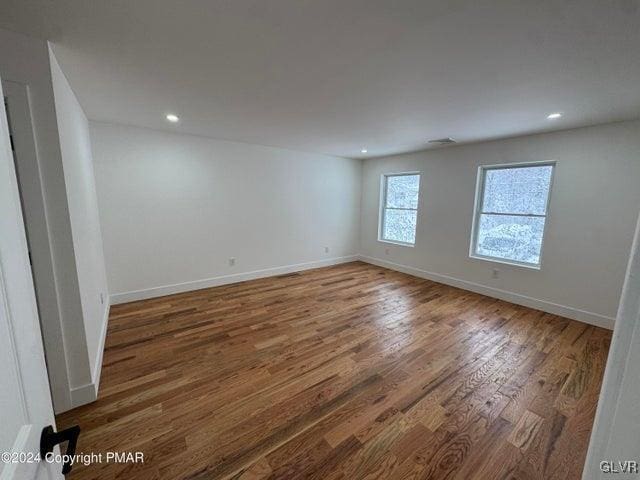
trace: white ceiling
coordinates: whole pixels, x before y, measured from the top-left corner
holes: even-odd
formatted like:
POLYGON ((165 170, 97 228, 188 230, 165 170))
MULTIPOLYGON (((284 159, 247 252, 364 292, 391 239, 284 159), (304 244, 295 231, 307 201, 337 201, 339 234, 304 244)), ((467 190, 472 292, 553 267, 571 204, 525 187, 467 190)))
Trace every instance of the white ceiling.
POLYGON ((57 57, 89 118, 94 119, 349 157, 375 156, 424 148, 427 139, 451 136, 461 143, 640 117, 640 0, 219 0, 0 0, 0 26, 54 41, 57 57), (168 124, 163 115, 173 111, 181 117, 179 124, 168 124), (547 113, 564 111, 562 120, 547 121, 547 113))

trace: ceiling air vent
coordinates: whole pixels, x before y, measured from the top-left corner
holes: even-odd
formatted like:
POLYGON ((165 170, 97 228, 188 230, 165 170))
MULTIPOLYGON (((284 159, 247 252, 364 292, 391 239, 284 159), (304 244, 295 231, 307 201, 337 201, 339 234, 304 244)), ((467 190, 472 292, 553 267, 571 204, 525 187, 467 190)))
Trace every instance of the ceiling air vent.
POLYGON ((429 144, 438 145, 446 145, 455 144, 456 142, 455 140, 449 137, 445 138, 437 139, 427 141, 429 144))

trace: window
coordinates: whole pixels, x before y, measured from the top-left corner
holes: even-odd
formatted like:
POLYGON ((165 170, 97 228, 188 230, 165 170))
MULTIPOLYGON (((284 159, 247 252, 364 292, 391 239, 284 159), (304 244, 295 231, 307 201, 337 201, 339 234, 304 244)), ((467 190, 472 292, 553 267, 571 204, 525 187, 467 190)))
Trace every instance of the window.
POLYGON ((554 162, 481 167, 479 171, 471 256, 536 267, 540 266, 545 223, 547 214, 554 162))
POLYGON ((382 185, 383 193, 382 197, 381 220, 379 240, 408 245, 413 245, 415 241, 420 175, 415 173, 407 173, 405 174, 394 174, 384 175, 382 185))

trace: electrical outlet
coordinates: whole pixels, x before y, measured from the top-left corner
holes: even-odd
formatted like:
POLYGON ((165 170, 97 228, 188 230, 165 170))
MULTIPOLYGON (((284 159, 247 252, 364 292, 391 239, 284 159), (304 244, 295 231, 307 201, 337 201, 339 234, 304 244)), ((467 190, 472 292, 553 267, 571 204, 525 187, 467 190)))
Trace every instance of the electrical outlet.
POLYGON ((327 253, 329 253, 330 250, 328 246, 325 246, 324 248, 324 252, 327 253))
POLYGON ((235 257, 230 257, 232 258, 229 258, 228 262, 229 266, 235 266, 236 262, 236 261, 235 257))
POLYGON ((496 268, 493 268, 492 271, 491 277, 495 279, 499 278, 500 270, 496 268))
POLYGON ((102 293, 100 293, 100 300, 102 306, 104 303, 104 294, 102 293))
POLYGON ((390 251, 390 250, 389 248, 385 248, 385 255, 389 255, 390 251))

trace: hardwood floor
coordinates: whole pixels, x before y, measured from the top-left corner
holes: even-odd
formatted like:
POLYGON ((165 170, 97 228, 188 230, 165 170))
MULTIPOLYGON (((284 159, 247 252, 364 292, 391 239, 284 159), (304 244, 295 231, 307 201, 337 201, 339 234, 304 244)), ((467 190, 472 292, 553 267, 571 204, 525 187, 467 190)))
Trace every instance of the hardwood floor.
POLYGON ((341 479, 580 479, 611 335, 607 330, 362 263, 354 263, 170 296, 112 307, 98 401, 57 417, 59 429, 77 423, 82 427, 78 452, 144 451, 145 464, 75 465, 71 479, 341 479))

